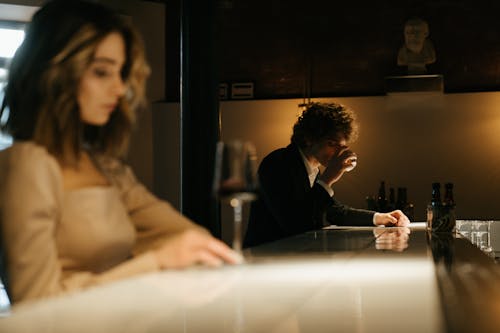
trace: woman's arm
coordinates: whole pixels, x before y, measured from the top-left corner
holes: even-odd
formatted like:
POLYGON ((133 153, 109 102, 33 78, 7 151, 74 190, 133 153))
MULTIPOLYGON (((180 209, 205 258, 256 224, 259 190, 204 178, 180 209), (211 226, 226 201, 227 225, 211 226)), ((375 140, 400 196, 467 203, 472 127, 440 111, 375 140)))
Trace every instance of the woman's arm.
POLYGON ((111 177, 121 192, 123 201, 137 232, 137 242, 134 248, 134 256, 153 251, 158 263, 161 268, 180 268, 199 263, 211 266, 218 266, 225 262, 234 264, 242 261, 241 257, 221 241, 211 236, 209 231, 185 217, 167 202, 159 199, 147 190, 137 179, 129 167, 116 161, 107 166, 111 177))

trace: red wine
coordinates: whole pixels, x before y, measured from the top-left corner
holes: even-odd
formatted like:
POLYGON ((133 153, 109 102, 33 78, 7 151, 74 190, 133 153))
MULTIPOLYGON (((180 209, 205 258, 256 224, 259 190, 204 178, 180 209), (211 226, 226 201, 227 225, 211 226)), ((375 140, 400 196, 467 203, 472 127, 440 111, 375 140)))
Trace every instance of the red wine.
POLYGON ((234 179, 229 179, 224 181, 223 181, 219 187, 218 192, 218 196, 223 200, 229 200, 234 198, 239 199, 243 201, 251 201, 256 199, 255 189, 249 186, 246 186, 242 180, 234 179))

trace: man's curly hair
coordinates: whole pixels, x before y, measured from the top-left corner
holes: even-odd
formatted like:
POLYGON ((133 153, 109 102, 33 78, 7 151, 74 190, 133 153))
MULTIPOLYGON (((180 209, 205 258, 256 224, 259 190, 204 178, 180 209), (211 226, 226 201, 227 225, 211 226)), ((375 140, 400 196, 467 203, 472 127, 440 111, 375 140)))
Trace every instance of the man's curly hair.
POLYGON ((306 149, 312 145, 326 139, 338 139, 342 138, 348 141, 354 141, 357 136, 357 126, 354 113, 343 105, 335 103, 326 103, 314 102, 308 104, 295 124, 293 130, 291 141, 296 144, 302 149, 306 149))

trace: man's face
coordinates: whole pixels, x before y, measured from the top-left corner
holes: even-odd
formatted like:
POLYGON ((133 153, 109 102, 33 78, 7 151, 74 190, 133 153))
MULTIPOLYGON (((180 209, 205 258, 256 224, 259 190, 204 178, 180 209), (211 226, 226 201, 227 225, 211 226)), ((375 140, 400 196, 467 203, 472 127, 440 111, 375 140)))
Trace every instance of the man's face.
POLYGON ((347 147, 347 140, 344 138, 339 138, 337 139, 329 139, 323 140, 315 144, 311 148, 311 153, 315 158, 321 165, 326 167, 331 158, 347 147))

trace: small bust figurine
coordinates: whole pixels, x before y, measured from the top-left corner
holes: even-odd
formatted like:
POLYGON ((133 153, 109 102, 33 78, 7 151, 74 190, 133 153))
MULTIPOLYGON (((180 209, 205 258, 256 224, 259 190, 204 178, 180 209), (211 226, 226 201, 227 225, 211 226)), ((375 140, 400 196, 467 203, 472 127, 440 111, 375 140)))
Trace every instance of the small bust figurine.
POLYGON ((408 70, 408 74, 423 74, 427 73, 426 65, 436 62, 436 56, 434 47, 431 41, 427 38, 429 34, 429 28, 427 22, 419 18, 408 19, 404 28, 405 44, 400 49, 398 53, 397 62, 399 66, 407 66, 408 70))

